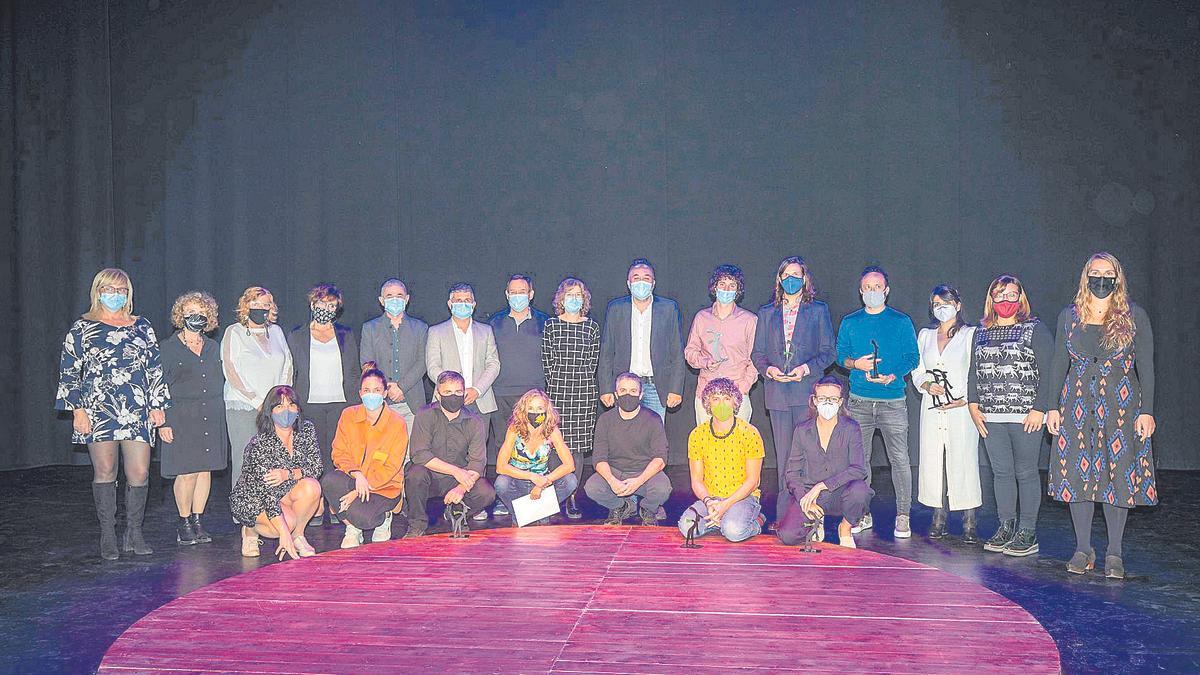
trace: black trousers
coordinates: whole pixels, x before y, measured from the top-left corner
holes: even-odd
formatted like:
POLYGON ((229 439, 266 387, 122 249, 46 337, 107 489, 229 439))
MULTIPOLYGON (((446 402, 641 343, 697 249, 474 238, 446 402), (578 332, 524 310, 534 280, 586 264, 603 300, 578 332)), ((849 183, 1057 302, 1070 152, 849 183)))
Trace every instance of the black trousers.
MULTIPOLYGON (((427 500, 433 497, 443 497, 459 483, 451 476, 432 471, 422 465, 413 463, 408 469, 405 476, 406 511, 411 527, 421 529, 428 527, 429 522, 427 506, 427 500)), ((494 488, 486 479, 481 477, 476 482, 473 488, 465 494, 463 501, 468 509, 468 518, 495 502, 496 494, 494 488)))
MULTIPOLYGON (((356 498, 346 510, 338 514, 341 519, 362 530, 370 530, 382 525, 388 513, 392 511, 400 501, 401 497, 389 498, 372 492, 368 501, 356 498)), ((355 479, 341 470, 328 470, 321 478, 322 493, 329 506, 336 511, 339 507, 341 498, 355 489, 355 479)))

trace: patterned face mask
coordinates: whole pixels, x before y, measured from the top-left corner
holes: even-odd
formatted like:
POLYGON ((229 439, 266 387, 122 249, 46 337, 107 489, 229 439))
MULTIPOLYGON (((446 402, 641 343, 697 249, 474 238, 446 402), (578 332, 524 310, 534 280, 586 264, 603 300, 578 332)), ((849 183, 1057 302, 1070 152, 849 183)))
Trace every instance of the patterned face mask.
POLYGON ((319 306, 314 306, 312 309, 312 317, 315 322, 319 324, 326 325, 332 323, 336 315, 336 310, 334 310, 319 306))
POLYGON ((184 324, 185 328, 193 332, 198 333, 202 332, 207 325, 208 322, 207 317, 201 314, 190 314, 184 317, 184 324))
POLYGON ((532 411, 527 411, 526 416, 530 426, 535 429, 539 428, 545 421, 547 416, 544 411, 540 411, 536 412, 532 411))

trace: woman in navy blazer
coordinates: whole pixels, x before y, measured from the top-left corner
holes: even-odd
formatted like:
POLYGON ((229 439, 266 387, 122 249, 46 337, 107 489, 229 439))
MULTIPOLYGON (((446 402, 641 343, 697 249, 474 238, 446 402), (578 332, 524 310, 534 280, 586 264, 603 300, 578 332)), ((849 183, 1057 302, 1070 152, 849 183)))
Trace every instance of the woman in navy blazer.
POLYGON ((776 522, 781 522, 790 503, 785 483, 785 474, 794 428, 810 415, 809 402, 813 384, 833 362, 836 354, 835 337, 827 304, 815 300, 815 291, 809 269, 802 258, 794 256, 783 259, 778 268, 772 302, 759 309, 752 360, 765 382, 765 403, 770 418, 775 449, 779 488, 777 493, 776 522))

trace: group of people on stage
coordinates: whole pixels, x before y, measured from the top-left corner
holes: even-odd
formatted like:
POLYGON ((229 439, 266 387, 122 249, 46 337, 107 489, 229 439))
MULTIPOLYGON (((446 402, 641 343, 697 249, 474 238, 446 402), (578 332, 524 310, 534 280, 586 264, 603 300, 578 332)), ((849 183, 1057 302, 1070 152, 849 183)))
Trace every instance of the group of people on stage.
POLYGON ((473 286, 455 283, 447 294, 448 320, 431 327, 406 312, 411 297, 405 282, 393 277, 380 286, 381 313, 356 331, 338 322, 344 298, 336 285, 318 284, 308 294, 310 321, 285 333, 272 292, 256 285, 245 290, 219 344, 207 335, 218 329, 216 300, 202 291, 185 292, 171 307, 174 335, 160 345, 148 320, 133 314, 133 284, 121 269, 103 269, 92 282, 90 308, 71 328, 63 344, 56 408, 73 412, 74 441, 90 448, 102 557, 152 553, 141 532, 152 443, 161 438, 162 474, 173 478, 180 545, 212 541, 202 522, 214 471, 226 468, 226 438, 232 450, 231 512, 242 530, 242 554, 257 557, 262 537, 277 539, 279 557, 315 555, 304 528, 328 520, 344 525, 343 548, 390 538, 394 513, 408 519, 406 538, 423 535, 429 525, 427 499, 440 498, 447 512, 480 520, 512 513, 514 500, 554 494, 569 518, 578 519, 577 489, 608 510, 607 523, 658 524, 671 491, 663 416, 682 405, 687 365, 699 372, 687 453, 695 503, 684 510, 677 527, 691 537, 718 531, 731 542, 751 538, 764 530, 760 486, 765 443, 751 421, 750 389, 761 379, 776 452, 778 481, 775 530, 786 545, 824 538, 824 516, 838 516, 838 543, 853 548, 855 533, 873 527, 870 449, 875 430, 882 432, 896 498, 895 537, 909 537, 912 493, 905 377, 921 393, 918 501, 934 509, 929 538, 946 537, 950 511, 962 511, 962 541, 979 542, 975 510, 983 504, 977 447, 982 437, 994 476, 999 526, 982 548, 1018 557, 1038 552, 1036 529, 1041 493, 1038 464, 1043 427, 1055 437, 1046 492, 1069 505, 1078 546, 1066 569, 1082 574, 1096 564, 1090 538, 1095 503, 1102 503, 1109 534, 1105 574, 1123 578, 1122 537, 1128 509, 1158 502, 1150 438, 1154 432, 1153 336, 1146 312, 1130 301, 1125 273, 1115 256, 1101 252, 1087 259, 1073 300, 1051 324, 1037 319, 1021 281, 1005 274, 990 283, 977 327, 963 320, 964 301, 955 287, 940 284, 929 294, 929 325, 916 332, 912 318, 888 305, 889 279, 882 267, 866 267, 859 279, 863 308, 844 316, 836 333, 804 259, 788 256, 777 267, 771 301, 755 313, 742 308, 744 273, 734 265, 716 266, 707 285, 713 304, 694 315, 686 338, 678 304, 655 293, 655 268, 645 259, 634 260, 627 270, 628 295, 609 301, 602 325, 590 317, 593 297, 584 281, 570 276, 557 285, 548 315, 535 308, 533 280, 518 273, 506 282, 507 307, 480 323, 473 286), (125 463, 126 526, 120 542, 116 535, 118 455, 125 463), (849 372, 849 382, 826 373, 835 364, 849 372), (434 401, 426 403, 425 377, 434 384, 434 401))

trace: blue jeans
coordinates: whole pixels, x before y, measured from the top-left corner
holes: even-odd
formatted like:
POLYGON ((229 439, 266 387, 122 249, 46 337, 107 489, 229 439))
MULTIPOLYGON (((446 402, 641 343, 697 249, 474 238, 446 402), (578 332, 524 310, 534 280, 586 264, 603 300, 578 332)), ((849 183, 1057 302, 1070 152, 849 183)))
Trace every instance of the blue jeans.
MULTIPOLYGON (((496 495, 508 509, 513 514, 512 504, 513 500, 530 494, 534 486, 533 482, 526 480, 516 479, 506 475, 498 475, 495 482, 496 495)), ((578 487, 578 478, 574 473, 570 473, 553 482, 553 484, 559 503, 563 503, 578 487)))
POLYGON ((642 405, 658 414, 661 420, 665 423, 666 408, 664 404, 660 399, 655 383, 644 378, 642 380, 643 392, 642 405))
POLYGON ((848 414, 860 425, 866 461, 867 476, 866 483, 870 487, 872 474, 870 458, 873 437, 876 429, 881 431, 891 469, 891 476, 896 498, 896 515, 909 515, 912 498, 912 477, 908 443, 908 430, 909 424, 907 404, 904 398, 889 401, 865 399, 851 394, 847 406, 848 414))
POLYGON ((759 499, 751 494, 728 509, 720 521, 719 528, 711 527, 704 518, 709 512, 703 501, 698 501, 686 510, 678 523, 679 530, 685 536, 697 518, 696 513, 700 514, 696 535, 700 537, 718 529, 725 538, 732 542, 740 542, 761 533, 761 524, 758 519, 761 509, 759 499))

